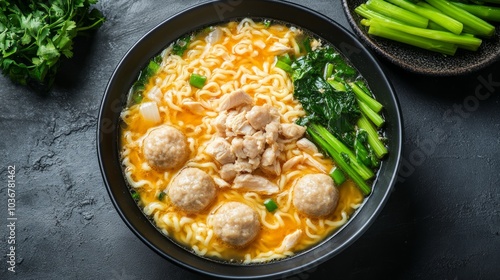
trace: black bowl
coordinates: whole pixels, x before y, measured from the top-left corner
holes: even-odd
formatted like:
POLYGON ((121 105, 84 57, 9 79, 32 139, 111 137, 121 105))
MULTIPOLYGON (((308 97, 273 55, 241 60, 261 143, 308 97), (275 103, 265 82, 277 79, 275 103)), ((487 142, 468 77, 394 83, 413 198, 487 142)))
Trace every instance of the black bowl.
POLYGON ((164 21, 139 40, 128 52, 118 65, 109 82, 100 108, 97 137, 99 162, 107 190, 115 207, 126 224, 143 242, 160 255, 173 262, 194 271, 221 278, 262 278, 289 275, 305 271, 337 254, 357 239, 373 221, 388 199, 397 176, 402 146, 402 122, 399 106, 392 87, 375 58, 356 38, 340 25, 323 15, 299 5, 281 1, 234 1, 228 0, 204 3, 188 9, 164 21), (195 255, 163 235, 147 218, 132 199, 123 175, 119 159, 119 116, 125 102, 128 90, 136 79, 140 70, 147 64, 149 60, 176 39, 189 32, 206 26, 244 17, 272 19, 290 23, 310 31, 330 42, 347 57, 365 78, 381 103, 385 105, 386 127, 386 134, 388 138, 389 156, 382 164, 372 193, 346 225, 324 241, 313 247, 290 258, 263 264, 241 265, 218 262, 195 255))

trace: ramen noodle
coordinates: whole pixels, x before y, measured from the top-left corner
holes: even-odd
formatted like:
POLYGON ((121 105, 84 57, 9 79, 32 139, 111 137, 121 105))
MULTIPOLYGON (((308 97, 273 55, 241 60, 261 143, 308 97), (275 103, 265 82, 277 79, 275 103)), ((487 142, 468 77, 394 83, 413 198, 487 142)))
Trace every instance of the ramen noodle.
MULTIPOLYGON (((306 113, 293 97, 293 82, 285 71, 275 66, 276 56, 286 52, 299 57, 302 51, 297 41, 305 34, 301 29, 282 24, 246 19, 236 22, 230 22, 202 30, 192 35, 185 51, 181 55, 175 54, 173 44, 163 52, 159 71, 147 83, 140 103, 131 103, 122 111, 121 158, 125 176, 133 191, 138 194, 140 207, 162 233, 198 255, 225 261, 244 263, 255 263, 285 258, 317 244, 347 222, 364 197, 351 180, 340 185, 319 190, 319 200, 332 197, 336 201, 326 200, 327 212, 313 208, 322 201, 306 202, 308 188, 301 187, 331 180, 327 175, 334 166, 332 160, 319 152, 315 146, 304 137, 304 132, 293 123, 306 113), (207 78, 199 89, 190 83, 193 73, 207 78), (265 207, 271 198, 277 209, 270 211, 265 207)), ((322 41, 316 38, 311 44, 313 48, 321 47, 322 41)))

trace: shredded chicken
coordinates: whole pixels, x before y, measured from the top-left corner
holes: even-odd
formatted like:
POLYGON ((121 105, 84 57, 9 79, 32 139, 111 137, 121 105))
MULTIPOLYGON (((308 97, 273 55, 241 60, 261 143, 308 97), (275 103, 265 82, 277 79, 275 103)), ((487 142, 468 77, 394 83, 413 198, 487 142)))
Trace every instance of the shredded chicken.
POLYGON ((281 174, 281 166, 279 162, 280 161, 276 161, 271 165, 266 166, 262 165, 260 166, 260 170, 261 170, 265 173, 273 176, 277 176, 281 174))
POLYGON ((295 50, 279 42, 276 42, 268 48, 268 51, 274 55, 278 55, 283 54, 288 52, 292 52, 295 50))
POLYGON ((219 107, 219 111, 229 110, 230 109, 246 104, 252 104, 253 102, 252 97, 250 96, 242 90, 237 90, 229 94, 223 96, 220 100, 219 107))
POLYGON ((298 164, 303 162, 304 160, 304 156, 302 155, 297 156, 293 157, 286 161, 283 165, 283 171, 286 171, 290 169, 294 166, 298 164))
POLYGON ((205 113, 205 109, 201 103, 200 102, 196 102, 189 98, 188 98, 183 101, 183 106, 193 113, 196 114, 200 115, 204 115, 205 113))
MULTIPOLYGON (((216 135, 206 148, 206 153, 215 158, 220 165, 219 173, 220 177, 215 183, 220 187, 225 187, 232 184, 232 188, 248 190, 269 194, 279 192, 278 186, 263 177, 252 174, 258 169, 265 174, 272 176, 279 176, 284 171, 299 163, 304 163, 304 156, 295 157, 283 164, 283 151, 286 143, 301 138, 305 132, 305 128, 295 124, 281 123, 281 118, 277 109, 267 104, 254 105, 252 97, 240 89, 221 97, 219 104, 219 115, 211 122, 217 131, 216 135)), ((299 144, 305 149, 314 149, 314 144, 303 141, 299 144)), ((314 161, 309 164, 315 165, 314 161)))
POLYGON ((273 121, 279 121, 279 115, 276 109, 266 104, 263 106, 254 106, 250 111, 246 113, 246 118, 252 127, 257 130, 263 130, 267 125, 273 121))
POLYGON ((248 174, 242 174, 237 176, 234 180, 232 188, 237 189, 242 189, 248 191, 253 191, 265 194, 274 194, 279 192, 279 187, 267 179, 261 176, 248 174))
POLYGON ((236 159, 235 155, 234 154, 231 149, 231 146, 224 138, 220 137, 216 137, 214 140, 209 143, 205 151, 205 152, 213 157, 221 164, 233 163, 236 159))
POLYGON ((281 133, 284 138, 289 139, 297 139, 301 138, 304 134, 306 130, 306 128, 302 126, 300 126, 296 124, 288 124, 284 123, 286 124, 281 124, 281 133))
POLYGON ((298 229, 292 233, 288 234, 283 240, 281 245, 276 250, 277 253, 283 253, 292 249, 298 242, 302 234, 302 230, 298 229))
POLYGON ((235 164, 226 164, 222 166, 220 171, 220 175, 223 180, 227 182, 230 182, 237 176, 238 172, 238 171, 235 164))
POLYGON ((318 153, 318 150, 314 143, 313 143, 309 140, 306 138, 302 138, 296 142, 298 148, 304 151, 305 152, 312 154, 318 153))

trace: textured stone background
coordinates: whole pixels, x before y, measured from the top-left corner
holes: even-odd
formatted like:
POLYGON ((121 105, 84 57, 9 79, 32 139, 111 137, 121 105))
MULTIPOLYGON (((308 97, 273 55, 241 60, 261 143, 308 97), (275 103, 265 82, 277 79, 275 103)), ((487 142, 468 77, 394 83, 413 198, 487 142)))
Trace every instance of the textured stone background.
MULTIPOLYGON (((98 109, 109 77, 123 55, 145 33, 164 19, 199 1, 121 0, 101 0, 97 6, 109 19, 89 42, 80 42, 76 58, 65 64, 49 96, 40 96, 0 76, 0 279, 204 279, 161 258, 140 242, 124 224, 113 207, 104 186, 97 162, 95 137, 98 109), (6 260, 8 231, 5 225, 7 216, 7 165, 16 165, 17 265, 15 274, 7 272, 6 260)), ((384 210, 367 232, 353 245, 333 259, 313 270, 297 275, 295 279, 385 279, 498 279, 500 259, 500 78, 499 63, 466 77, 450 78, 432 78, 407 73, 382 61, 400 99, 405 124, 404 157, 401 179, 384 210), (492 81, 489 88, 483 87, 482 93, 491 93, 485 100, 474 103, 474 90, 484 84, 483 79, 492 81)), ((303 3, 348 27, 340 2, 322 0, 303 3)))

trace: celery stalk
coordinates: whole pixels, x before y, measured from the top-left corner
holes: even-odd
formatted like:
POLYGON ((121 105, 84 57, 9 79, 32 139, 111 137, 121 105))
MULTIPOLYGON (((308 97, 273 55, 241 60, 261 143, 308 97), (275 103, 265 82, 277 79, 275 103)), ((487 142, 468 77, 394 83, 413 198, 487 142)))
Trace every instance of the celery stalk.
POLYGON ((475 30, 482 36, 487 37, 491 37, 495 31, 495 27, 487 22, 463 9, 460 8, 448 1, 442 0, 426 0, 427 4, 428 3, 450 17, 452 17, 461 22, 465 25, 475 30))
POLYGON ((400 31, 388 28, 384 28, 375 24, 371 25, 368 31, 369 34, 400 42, 431 51, 438 52, 447 55, 453 55, 456 53, 457 47, 455 44, 444 42, 439 41, 418 36, 410 34, 400 31))
POLYGON ((367 0, 366 4, 368 8, 374 11, 389 17, 400 21, 412 26, 423 28, 426 28, 428 24, 428 19, 419 15, 401 8, 392 4, 385 2, 381 0, 367 0))
POLYGON ((467 11, 472 14, 484 20, 500 22, 500 7, 487 6, 483 5, 478 5, 468 4, 456 2, 452 2, 452 4, 467 11))
POLYGON ((414 4, 405 0, 386 0, 389 2, 402 8, 415 13, 424 17, 438 24, 444 28, 457 35, 461 33, 463 28, 463 24, 453 18, 446 15, 442 13, 427 9, 423 7, 414 4))
POLYGON ((389 22, 376 19, 369 20, 365 20, 365 25, 370 26, 374 24, 382 27, 389 28, 408 33, 414 35, 445 42, 456 44, 465 45, 476 49, 482 44, 482 40, 478 38, 468 36, 458 35, 448 32, 427 29, 410 26, 393 22, 389 22))

